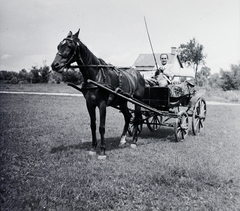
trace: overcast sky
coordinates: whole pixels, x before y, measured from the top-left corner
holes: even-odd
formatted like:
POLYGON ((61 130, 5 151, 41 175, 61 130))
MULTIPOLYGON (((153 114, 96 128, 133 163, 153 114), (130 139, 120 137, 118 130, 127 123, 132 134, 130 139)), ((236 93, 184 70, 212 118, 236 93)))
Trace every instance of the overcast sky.
POLYGON ((148 39, 144 22, 144 15, 146 18, 149 31, 155 53, 170 52, 171 47, 178 47, 182 44, 186 44, 191 39, 195 37, 198 42, 204 46, 204 52, 207 56, 206 62, 206 66, 210 67, 212 73, 219 72, 220 68, 229 70, 231 64, 239 64, 240 60, 240 0, 0 0, 0 70, 18 71, 24 68, 28 71, 33 65, 41 66, 45 60, 48 66, 51 64, 55 56, 58 43, 65 38, 70 30, 74 33, 80 28, 80 39, 95 55, 116 66, 131 66, 134 62, 140 53, 151 53, 151 48, 148 39))

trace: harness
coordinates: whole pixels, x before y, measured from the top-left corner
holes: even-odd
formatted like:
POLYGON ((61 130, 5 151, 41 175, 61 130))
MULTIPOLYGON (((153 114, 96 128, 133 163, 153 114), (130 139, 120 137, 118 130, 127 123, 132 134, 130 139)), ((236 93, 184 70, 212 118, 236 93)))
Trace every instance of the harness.
MULTIPOLYGON (((83 61, 81 57, 78 57, 78 58, 82 64, 83 65, 74 66, 70 66, 70 65, 73 61, 74 57, 77 56, 78 48, 80 45, 79 41, 75 41, 74 39, 70 38, 66 38, 61 42, 66 41, 70 41, 74 43, 75 44, 74 51, 70 58, 68 60, 65 65, 65 67, 73 68, 90 67, 95 68, 99 68, 99 71, 100 75, 98 83, 101 83, 108 87, 112 88, 116 90, 122 90, 122 79, 123 75, 122 70, 119 69, 112 65, 105 64, 95 65, 86 65, 83 61), (113 72, 117 75, 118 79, 118 87, 111 87, 107 80, 107 77, 105 71, 106 68, 111 68, 113 72)), ((86 84, 83 84, 83 87, 87 89, 90 88, 97 88, 93 85, 88 83, 84 83, 86 84)), ((126 74, 125 76, 128 80, 130 89, 132 88, 131 83, 129 78, 126 74)), ((64 55, 59 52, 57 52, 57 55, 59 55, 64 58, 66 58, 68 57, 64 55)), ((103 64, 103 60, 99 59, 100 64, 102 62, 103 64)), ((130 90, 130 93, 132 93, 132 90, 130 90)))

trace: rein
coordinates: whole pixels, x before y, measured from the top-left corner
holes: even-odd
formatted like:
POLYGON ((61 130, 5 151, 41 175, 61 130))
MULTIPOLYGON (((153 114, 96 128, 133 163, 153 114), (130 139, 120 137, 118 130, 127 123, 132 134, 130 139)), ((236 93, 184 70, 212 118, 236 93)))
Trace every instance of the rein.
POLYGON ((113 68, 114 70, 115 66, 111 65, 72 65, 74 66, 69 66, 69 68, 73 68, 88 67, 92 67, 99 68, 97 67, 101 68, 106 67, 113 68))
MULTIPOLYGON (((81 67, 85 68, 89 67, 96 68, 100 68, 100 71, 103 77, 103 84, 107 84, 105 85, 109 86, 106 80, 106 75, 103 69, 104 68, 111 68, 115 73, 118 77, 119 81, 119 86, 117 87, 121 89, 122 83, 122 74, 121 70, 117 69, 115 66, 111 65, 85 65, 81 57, 79 57, 77 58, 81 61, 82 65, 70 65, 74 57, 77 56, 78 47, 80 47, 81 41, 78 42, 71 38, 64 38, 62 42, 66 40, 73 42, 75 44, 74 47, 74 51, 72 55, 66 64, 65 67, 72 68, 81 68, 81 67)), ((64 55, 58 52, 57 54, 63 57, 65 57, 64 55)), ((90 86, 92 87, 90 88, 96 88, 94 87, 90 86)))
MULTIPOLYGON (((103 77, 103 84, 107 84, 106 79, 106 77, 105 73, 102 68, 112 68, 115 73, 118 77, 119 81, 119 88, 121 88, 122 84, 122 75, 121 70, 118 70, 115 66, 111 65, 74 65, 67 67, 70 68, 77 68, 86 67, 101 68, 100 70, 103 77)), ((128 77, 127 79, 129 80, 128 77)))

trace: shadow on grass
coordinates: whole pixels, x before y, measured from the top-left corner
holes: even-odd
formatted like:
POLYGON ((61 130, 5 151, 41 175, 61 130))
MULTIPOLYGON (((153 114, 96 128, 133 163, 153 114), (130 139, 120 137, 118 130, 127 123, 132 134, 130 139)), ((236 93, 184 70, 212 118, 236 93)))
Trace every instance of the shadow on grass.
MULTIPOLYGON (((82 143, 70 145, 62 145, 55 147, 52 148, 50 152, 51 153, 55 153, 59 152, 73 150, 71 149, 78 150, 89 151, 91 148, 92 143, 90 142, 84 142, 82 143)), ((119 147, 119 143, 120 141, 119 137, 108 137, 110 138, 105 138, 106 150, 111 150, 120 149, 123 147, 119 147)), ((98 149, 100 146, 100 140, 98 140, 98 149)))
MULTIPOLYGON (((139 140, 137 144, 138 145, 140 146, 157 142, 161 141, 162 142, 168 141, 169 142, 175 142, 174 133, 173 129, 169 128, 161 128, 156 131, 151 132, 146 128, 144 128, 139 136, 139 140)), ((91 142, 84 142, 82 143, 70 145, 62 145, 55 147, 51 149, 50 153, 55 153, 64 151, 68 151, 73 149, 76 150, 80 150, 89 151, 91 147, 91 142)), ((120 137, 109 137, 105 138, 106 149, 107 151, 116 150, 129 147, 132 142, 132 137, 128 136, 127 139, 127 143, 123 146, 119 146, 120 141, 120 137)), ((100 146, 100 140, 98 140, 98 149, 100 146)))
POLYGON ((75 150, 79 149, 84 150, 89 150, 91 147, 91 142, 85 142, 83 143, 76 144, 70 145, 62 145, 55 147, 52 148, 50 152, 51 153, 55 153, 64 151, 68 151, 72 149, 77 149, 75 150))
POLYGON ((140 135, 139 136, 139 137, 144 138, 163 139, 169 136, 174 134, 174 130, 171 128, 163 127, 161 127, 155 131, 151 131, 147 128, 143 128, 143 129, 140 135))

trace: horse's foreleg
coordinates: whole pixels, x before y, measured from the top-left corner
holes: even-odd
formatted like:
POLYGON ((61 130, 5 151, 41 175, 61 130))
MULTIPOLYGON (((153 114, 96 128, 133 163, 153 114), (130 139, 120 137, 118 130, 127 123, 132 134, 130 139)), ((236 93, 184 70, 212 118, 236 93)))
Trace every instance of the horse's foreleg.
POLYGON ((99 131, 101 139, 101 146, 100 157, 98 158, 104 158, 106 157, 105 150, 106 149, 105 144, 105 139, 104 137, 105 133, 105 129, 106 113, 106 103, 105 101, 101 101, 101 103, 99 105, 100 122, 99 131))
POLYGON ((89 154, 93 155, 96 154, 97 143, 96 134, 96 109, 95 111, 96 107, 97 106, 95 106, 88 104, 87 103, 87 108, 89 113, 90 119, 90 125, 92 136, 92 147, 89 153, 89 154))
POLYGON ((121 137, 120 144, 118 145, 123 146, 126 142, 126 135, 129 125, 131 117, 131 115, 127 106, 127 103, 125 104, 120 105, 120 109, 124 116, 125 123, 124 126, 123 131, 121 137))

